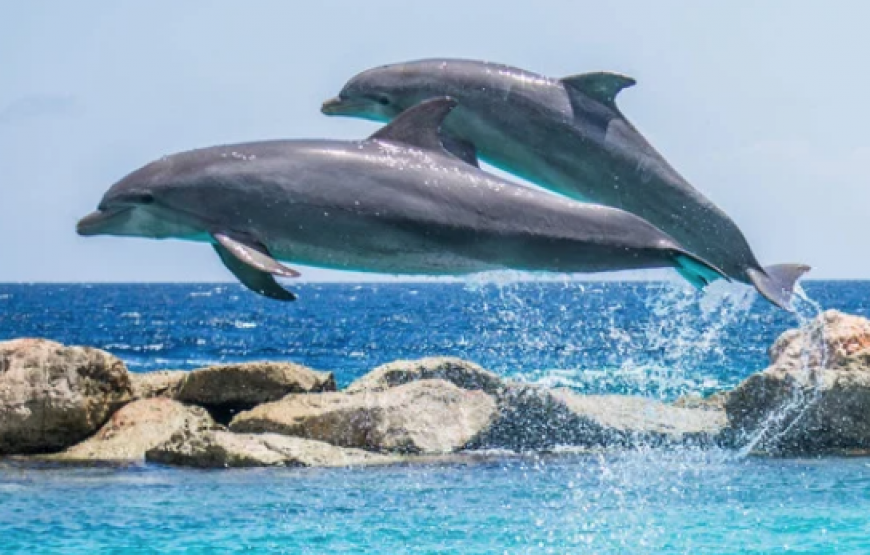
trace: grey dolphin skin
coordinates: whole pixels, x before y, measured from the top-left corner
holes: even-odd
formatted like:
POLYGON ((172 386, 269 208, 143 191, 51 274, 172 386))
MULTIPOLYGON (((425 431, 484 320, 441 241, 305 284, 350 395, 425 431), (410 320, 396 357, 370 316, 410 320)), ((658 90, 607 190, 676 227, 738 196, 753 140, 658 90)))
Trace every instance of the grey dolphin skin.
MULTIPOLYGON (((776 265, 762 268, 740 230, 730 218, 679 175, 618 110, 614 99, 621 89, 634 85, 635 80, 618 74, 598 72, 553 79, 508 66, 468 60, 433 59, 389 65, 367 70, 352 78, 336 98, 326 101, 321 109, 325 114, 351 116, 387 122, 404 110, 430 97, 449 96, 459 101, 459 108, 445 121, 445 132, 470 162, 478 154, 484 161, 568 197, 619 208, 638 215, 675 238, 686 248, 714 264, 735 280, 753 284, 764 297, 788 311, 795 281, 810 268, 804 265, 776 265)), ((706 277, 681 267, 682 275, 699 286, 706 285, 706 277)))
POLYGON ((636 216, 617 209, 589 205, 508 182, 468 164, 444 149, 439 133, 440 124, 457 103, 441 97, 419 104, 364 141, 274 141, 214 147, 171 155, 131 173, 108 190, 97 211, 79 221, 79 235, 110 235, 184 239, 210 243, 228 268, 249 289, 275 299, 292 300, 296 297, 277 283, 273 276, 295 277, 299 274, 276 260, 327 268, 399 274, 457 275, 499 269, 558 272, 589 272, 658 267, 686 267, 713 274, 719 271, 681 247, 672 238, 636 216))

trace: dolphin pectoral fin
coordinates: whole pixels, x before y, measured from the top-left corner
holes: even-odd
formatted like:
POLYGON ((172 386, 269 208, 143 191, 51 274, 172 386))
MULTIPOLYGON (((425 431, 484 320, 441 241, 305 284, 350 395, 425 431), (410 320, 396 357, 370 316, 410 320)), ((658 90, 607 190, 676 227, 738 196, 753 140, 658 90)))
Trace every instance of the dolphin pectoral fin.
POLYGON ((569 76, 559 80, 568 92, 570 97, 573 93, 578 92, 610 107, 615 107, 615 98, 622 89, 630 87, 636 84, 636 80, 624 75, 608 72, 593 72, 569 76))
POLYGON ((257 242, 239 240, 222 233, 213 233, 213 238, 225 249, 241 262, 262 272, 279 276, 293 278, 300 277, 300 273, 277 262, 269 253, 265 246, 257 242))
POLYGON ((701 258, 687 252, 678 252, 675 257, 675 267, 677 271, 681 276, 698 289, 702 289, 714 281, 724 278, 730 282, 730 278, 719 269, 701 258))
POLYGON ((369 140, 382 141, 401 144, 429 150, 447 152, 440 133, 441 126, 445 118, 457 105, 457 101, 448 97, 440 97, 424 101, 404 111, 390 123, 379 130, 369 137, 369 140))
POLYGON ((241 260, 231 251, 221 244, 213 244, 213 247, 224 264, 242 284, 252 291, 272 299, 284 301, 296 301, 297 295, 285 289, 276 281, 272 275, 247 264, 241 260))
POLYGON ((444 149, 456 157, 473 166, 479 168, 479 163, 477 155, 477 150, 475 146, 472 142, 462 139, 457 138, 451 134, 443 133, 441 138, 444 149))
POLYGON ((762 296, 779 307, 790 312, 794 311, 791 302, 795 286, 800 277, 811 269, 810 266, 799 264, 780 264, 765 267, 763 272, 751 268, 747 270, 750 280, 762 296))

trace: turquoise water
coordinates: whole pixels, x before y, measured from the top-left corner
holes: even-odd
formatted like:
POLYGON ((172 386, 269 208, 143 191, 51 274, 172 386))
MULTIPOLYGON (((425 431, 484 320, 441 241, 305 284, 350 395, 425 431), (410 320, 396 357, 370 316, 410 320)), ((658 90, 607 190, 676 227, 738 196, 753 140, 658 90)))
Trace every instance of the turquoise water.
POLYGON ((273 469, 198 471, 157 468, 117 470, 113 469, 49 470, 3 469, 0 479, 0 534, 4 553, 188 553, 687 553, 870 553, 870 467, 863 459, 790 460, 737 459, 723 453, 659 452, 598 455, 565 455, 547 459, 507 459, 467 465, 433 465, 359 469, 273 469))
MULTIPOLYGON (((539 459, 502 457, 472 464, 435 464, 363 469, 276 469, 198 471, 157 467, 71 469, 23 467, 0 461, 0 553, 661 553, 870 553, 870 459, 829 458, 806 460, 756 459, 718 451, 652 451, 644 452, 551 456, 539 459)), ((303 285, 297 304, 272 304, 233 285, 0 285, 0 339, 31 335, 106 348, 124 359, 133 371, 193 367, 208 363, 266 358, 292 360, 334 372, 343 385, 376 365, 393 359, 448 354, 469 358, 511 378, 569 387, 585 393, 631 393, 667 399, 683 394, 725 390, 766 365, 766 350, 779 333, 797 324, 795 318, 741 292, 704 297, 674 284, 567 283, 303 285)), ((824 307, 870 316, 870 282, 810 282, 805 289, 824 307)))

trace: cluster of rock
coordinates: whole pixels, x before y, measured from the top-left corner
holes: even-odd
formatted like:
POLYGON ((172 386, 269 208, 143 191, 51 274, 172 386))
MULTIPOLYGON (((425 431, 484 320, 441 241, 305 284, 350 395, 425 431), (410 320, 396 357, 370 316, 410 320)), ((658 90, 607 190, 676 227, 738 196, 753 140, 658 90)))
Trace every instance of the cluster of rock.
POLYGON ((771 350, 771 367, 740 384, 735 390, 704 399, 683 399, 671 405, 631 396, 584 396, 566 389, 549 389, 505 380, 475 364, 455 358, 429 358, 416 361, 399 361, 379 367, 339 392, 332 374, 285 362, 262 362, 209 367, 197 370, 129 373, 122 362, 104 351, 31 338, 0 343, 0 455, 27 455, 40 461, 100 463, 143 462, 202 467, 279 466, 339 466, 395 463, 413 458, 490 450, 537 451, 565 448, 580 449, 728 445, 782 453, 868 449, 870 445, 870 321, 830 311, 805 329, 783 333, 771 350))

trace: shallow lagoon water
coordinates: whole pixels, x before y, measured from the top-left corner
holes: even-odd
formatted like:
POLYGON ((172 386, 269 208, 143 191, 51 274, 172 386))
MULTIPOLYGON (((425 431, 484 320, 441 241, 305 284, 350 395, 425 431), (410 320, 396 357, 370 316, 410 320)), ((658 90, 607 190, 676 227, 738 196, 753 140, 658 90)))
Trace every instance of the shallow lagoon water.
MULTIPOLYGON (((280 469, 201 471, 160 468, 28 468, 0 463, 0 553, 685 553, 870 553, 870 458, 832 458, 800 460, 746 458, 721 451, 642 451, 524 458, 504 456, 467 464, 432 464, 360 469, 280 469)), ((335 372, 343 385, 372 367, 394 359, 446 354, 467 357, 511 378, 572 387, 586 393, 635 393, 667 399, 690 392, 707 393, 728 388, 766 365, 766 350, 775 337, 797 321, 736 290, 703 299, 675 283, 567 283, 302 285, 296 305, 275 305, 230 285, 0 285, 0 339, 31 335, 105 348, 121 356, 135 372, 160 368, 192 368, 206 363, 268 358, 293 360, 335 372)), ((870 282, 810 282, 805 290, 824 307, 870 316, 870 282)))

